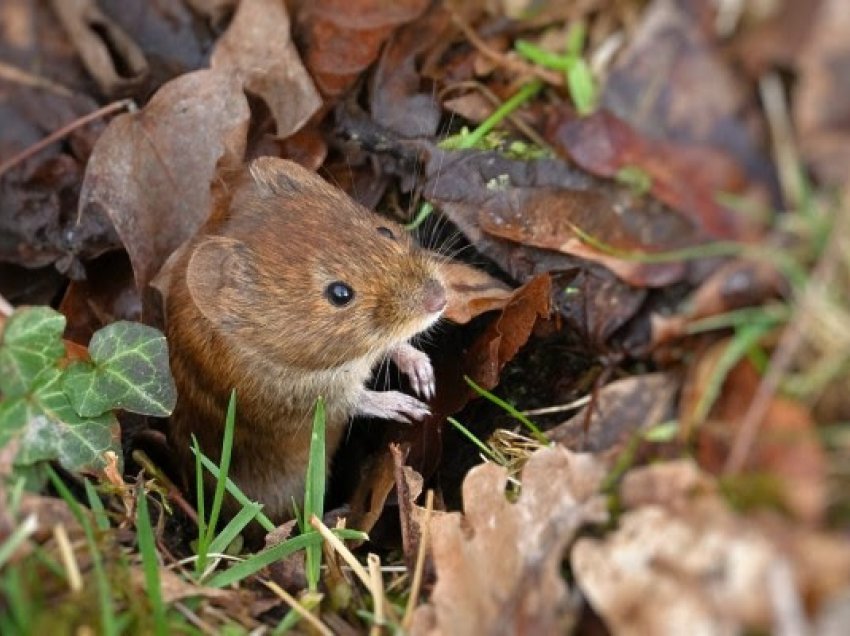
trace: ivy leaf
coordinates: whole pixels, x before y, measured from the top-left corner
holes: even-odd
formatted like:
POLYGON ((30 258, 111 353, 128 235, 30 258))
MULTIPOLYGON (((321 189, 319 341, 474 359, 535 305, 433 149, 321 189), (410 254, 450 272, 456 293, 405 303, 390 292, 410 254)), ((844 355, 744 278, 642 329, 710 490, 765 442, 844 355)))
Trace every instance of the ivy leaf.
POLYGON ((103 452, 113 450, 120 456, 119 425, 113 414, 107 413, 96 418, 82 417, 75 411, 62 388, 62 373, 57 367, 43 371, 39 376, 39 383, 26 395, 4 399, 0 404, 0 446, 4 446, 14 439, 18 439, 19 447, 13 463, 17 466, 29 466, 41 461, 57 460, 67 469, 76 471, 97 469, 104 465, 103 452))
POLYGON ((176 389, 169 369, 167 343, 162 333, 152 327, 125 321, 119 321, 102 328, 94 334, 89 345, 90 362, 76 362, 66 369, 64 376, 64 390, 78 414, 87 417, 95 417, 114 409, 121 409, 147 415, 164 417, 170 414, 176 404, 176 389))
POLYGON ((55 368, 57 363, 66 353, 61 338, 67 320, 63 315, 47 307, 29 307, 17 311, 8 319, 0 341, 0 390, 7 399, 26 394, 39 379, 39 375, 55 368))

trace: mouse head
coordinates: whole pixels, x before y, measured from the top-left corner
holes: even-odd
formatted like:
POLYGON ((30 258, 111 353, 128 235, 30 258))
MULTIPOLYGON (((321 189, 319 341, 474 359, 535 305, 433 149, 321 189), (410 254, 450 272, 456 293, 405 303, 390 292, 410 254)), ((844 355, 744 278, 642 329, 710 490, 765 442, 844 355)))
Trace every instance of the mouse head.
POLYGON ((376 358, 435 323, 447 301, 434 261, 415 245, 402 227, 369 211, 298 164, 275 158, 256 159, 233 183, 224 209, 195 241, 187 257, 186 282, 192 299, 207 321, 236 344, 290 366, 311 369, 332 369, 365 357, 376 358))

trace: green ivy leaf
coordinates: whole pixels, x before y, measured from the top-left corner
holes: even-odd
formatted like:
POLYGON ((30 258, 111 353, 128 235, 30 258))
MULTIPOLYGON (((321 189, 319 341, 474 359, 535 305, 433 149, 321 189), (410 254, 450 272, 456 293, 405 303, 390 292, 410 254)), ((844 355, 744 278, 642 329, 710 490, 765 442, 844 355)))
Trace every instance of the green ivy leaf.
POLYGON ((82 416, 95 417, 113 409, 122 409, 146 415, 165 417, 170 414, 176 404, 176 389, 169 369, 167 343, 162 333, 155 329, 141 324, 124 321, 119 321, 105 327, 95 333, 89 345, 90 362, 76 362, 64 371, 64 390, 75 410, 82 416))
POLYGON ((53 369, 65 352, 61 337, 65 327, 66 320, 63 315, 47 307, 29 307, 14 312, 7 322, 0 341, 0 391, 7 399, 24 395, 39 381, 39 375, 53 369))
POLYGON ((40 461, 57 460, 67 469, 76 471, 96 469, 104 465, 103 453, 111 449, 121 456, 118 422, 111 412, 95 418, 81 417, 72 407, 62 388, 62 372, 56 368, 46 370, 39 375, 39 383, 26 395, 4 399, 0 404, 0 448, 17 438, 19 446, 14 462, 16 466, 30 466, 40 461))

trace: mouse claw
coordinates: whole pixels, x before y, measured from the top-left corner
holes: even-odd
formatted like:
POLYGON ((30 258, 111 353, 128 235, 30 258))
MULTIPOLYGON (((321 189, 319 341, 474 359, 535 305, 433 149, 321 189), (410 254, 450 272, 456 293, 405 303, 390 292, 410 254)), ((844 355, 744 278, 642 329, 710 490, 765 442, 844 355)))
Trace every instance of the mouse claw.
POLYGON ((396 365, 408 378, 413 392, 427 400, 431 400, 434 396, 436 391, 436 384, 434 370, 428 355, 409 344, 405 343, 395 348, 389 355, 396 365))
POLYGON ((414 397, 397 391, 378 391, 364 390, 356 408, 355 415, 383 418, 409 424, 416 420, 421 420, 430 415, 430 411, 427 405, 414 397))

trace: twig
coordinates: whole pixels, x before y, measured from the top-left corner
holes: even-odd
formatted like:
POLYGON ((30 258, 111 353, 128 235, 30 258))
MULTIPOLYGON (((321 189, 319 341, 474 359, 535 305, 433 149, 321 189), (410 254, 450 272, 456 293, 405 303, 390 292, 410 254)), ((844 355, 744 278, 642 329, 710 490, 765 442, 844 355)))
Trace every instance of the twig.
POLYGON ((426 505, 422 528, 410 591, 406 608, 402 624, 405 631, 409 631, 412 622, 413 614, 420 591, 422 582, 425 559, 430 539, 430 520, 433 508, 434 498, 434 494, 433 490, 428 490, 426 497, 426 505))
POLYGON ((67 124, 4 162, 0 163, 0 177, 18 164, 28 159, 53 143, 59 140, 81 127, 95 120, 129 107, 134 103, 131 99, 124 99, 109 104, 77 119, 67 124))
POLYGON ((363 566, 357 560, 351 552, 337 536, 333 534, 327 526, 319 519, 314 514, 310 520, 310 525, 319 532, 326 541, 335 549, 351 568, 367 589, 374 592, 371 588, 371 582, 369 574, 363 566))
POLYGON ((263 581, 263 584, 286 603, 290 608, 298 614, 323 636, 333 636, 333 632, 320 620, 302 605, 291 595, 273 581, 263 581))

